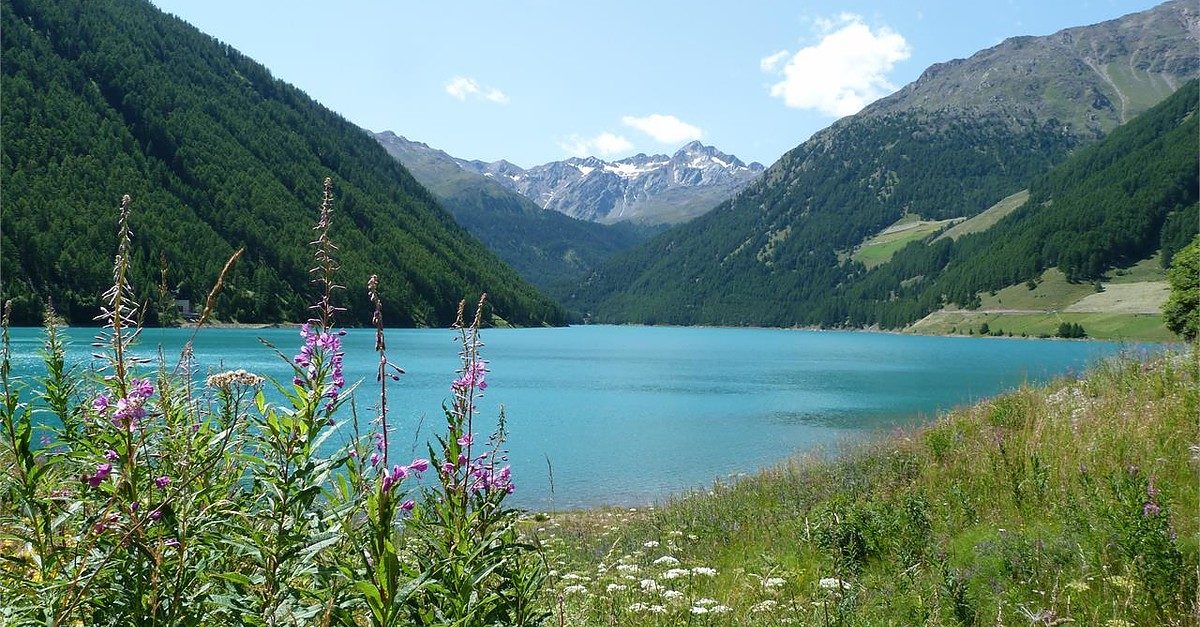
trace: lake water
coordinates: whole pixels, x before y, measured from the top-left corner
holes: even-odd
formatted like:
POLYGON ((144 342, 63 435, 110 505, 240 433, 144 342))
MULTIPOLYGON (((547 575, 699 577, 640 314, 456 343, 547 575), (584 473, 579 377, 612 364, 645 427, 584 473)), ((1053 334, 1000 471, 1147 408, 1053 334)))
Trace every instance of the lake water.
MULTIPOLYGON (((739 473, 749 473, 816 446, 828 449, 857 436, 931 419, 940 411, 1031 382, 1082 369, 1122 349, 1115 343, 1016 339, 929 337, 877 333, 754 329, 586 326, 548 329, 483 330, 484 357, 490 361, 489 389, 480 406, 484 415, 494 417, 501 403, 506 407, 517 505, 535 509, 644 504, 739 473)), ((389 356, 408 373, 388 388, 394 426, 393 455, 423 452, 425 442, 442 424, 441 404, 447 400, 457 361, 457 343, 451 330, 388 330, 389 356)), ((199 365, 212 371, 237 367, 289 381, 291 369, 257 340, 266 338, 290 356, 300 345, 296 329, 231 330, 206 328, 198 335, 195 348, 199 365)), ((359 407, 375 404, 373 330, 350 330, 345 338, 347 381, 364 380, 359 407)), ((13 329, 16 374, 40 373, 40 329, 13 329)), ((152 356, 160 345, 171 364, 191 331, 147 329, 137 351, 152 356)), ((71 328, 70 360, 89 364, 92 329, 71 328)), ((491 424, 476 429, 484 437, 491 424)))

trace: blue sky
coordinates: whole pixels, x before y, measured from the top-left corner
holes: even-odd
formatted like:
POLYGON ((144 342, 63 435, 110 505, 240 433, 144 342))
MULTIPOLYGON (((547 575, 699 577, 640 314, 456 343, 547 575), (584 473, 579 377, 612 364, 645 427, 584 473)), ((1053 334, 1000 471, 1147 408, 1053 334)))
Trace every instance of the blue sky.
POLYGON ((935 0, 911 2, 876 0, 749 1, 745 2, 610 0, 602 3, 531 0, 432 2, 366 1, 154 0, 156 5, 237 48, 358 125, 374 131, 390 130, 465 158, 492 160, 504 158, 525 167, 578 154, 618 158, 641 152, 672 152, 689 139, 698 139, 747 160, 769 164, 816 131, 914 79, 930 64, 970 55, 1014 35, 1045 35, 1063 28, 1108 20, 1158 4, 1148 0, 992 0, 935 0))

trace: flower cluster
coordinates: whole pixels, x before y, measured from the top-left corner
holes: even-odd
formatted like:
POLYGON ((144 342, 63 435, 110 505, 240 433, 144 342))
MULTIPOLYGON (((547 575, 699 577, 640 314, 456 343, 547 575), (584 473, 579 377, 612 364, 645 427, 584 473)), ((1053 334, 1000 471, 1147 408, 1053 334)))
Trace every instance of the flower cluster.
MULTIPOLYGON (((429 466, 429 462, 427 459, 419 458, 413 460, 408 466, 398 465, 394 465, 390 471, 385 469, 382 473, 381 485, 383 492, 389 492, 397 485, 411 474, 419 478, 420 474, 428 470, 429 466)), ((403 509, 412 509, 411 504, 403 509)))
POLYGON ((149 379, 135 379, 131 381, 127 396, 118 399, 114 402, 112 396, 107 392, 100 393, 94 400, 92 406, 97 413, 108 416, 114 426, 129 431, 137 429, 139 422, 146 417, 145 401, 154 394, 154 387, 149 379))
POLYGON ((463 371, 461 376, 452 382, 451 387, 454 392, 463 393, 473 388, 483 391, 487 389, 486 374, 486 360, 477 360, 470 363, 463 371))
MULTIPOLYGON (((345 384, 343 369, 343 356, 340 336, 345 332, 319 332, 312 330, 311 325, 307 323, 301 326, 300 334, 304 341, 299 353, 293 358, 295 364, 306 371, 307 376, 310 380, 316 377, 323 356, 328 355, 328 364, 331 370, 332 382, 325 394, 329 399, 328 409, 332 408, 345 384)), ((292 382, 300 386, 305 382, 297 376, 292 382)))
POLYGON ((1147 490, 1147 499, 1143 506, 1143 518, 1151 518, 1161 513, 1161 508, 1157 502, 1159 492, 1158 488, 1154 485, 1153 477, 1148 481, 1147 490))

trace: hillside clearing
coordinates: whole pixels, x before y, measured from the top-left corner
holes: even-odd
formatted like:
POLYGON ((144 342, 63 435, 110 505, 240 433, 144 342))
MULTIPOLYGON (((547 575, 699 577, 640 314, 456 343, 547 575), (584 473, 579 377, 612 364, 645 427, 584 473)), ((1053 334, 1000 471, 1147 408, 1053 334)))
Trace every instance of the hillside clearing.
POLYGON ((1027 202, 1029 195, 1029 190, 1025 189, 1011 195, 999 201, 991 207, 976 215, 955 225, 939 236, 935 241, 945 238, 957 239, 961 236, 986 230, 1027 202))

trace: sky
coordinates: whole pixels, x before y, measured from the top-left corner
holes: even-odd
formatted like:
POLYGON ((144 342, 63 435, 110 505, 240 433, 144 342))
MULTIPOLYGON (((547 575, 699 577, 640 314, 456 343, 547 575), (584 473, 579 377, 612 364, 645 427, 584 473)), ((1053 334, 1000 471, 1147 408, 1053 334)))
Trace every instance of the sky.
POLYGON ((608 0, 602 3, 541 0, 458 0, 454 2, 263 0, 152 0, 158 6, 259 61, 273 73, 356 124, 371 131, 389 130, 466 159, 507 160, 525 167, 574 156, 626 157, 638 153, 671 153, 694 138, 745 160, 769 164, 822 128, 915 79, 931 64, 968 56, 1014 35, 1046 35, 1065 28, 1099 22, 1155 6, 1152 0, 925 0, 749 0, 740 3, 699 0, 608 0))

